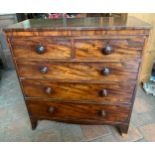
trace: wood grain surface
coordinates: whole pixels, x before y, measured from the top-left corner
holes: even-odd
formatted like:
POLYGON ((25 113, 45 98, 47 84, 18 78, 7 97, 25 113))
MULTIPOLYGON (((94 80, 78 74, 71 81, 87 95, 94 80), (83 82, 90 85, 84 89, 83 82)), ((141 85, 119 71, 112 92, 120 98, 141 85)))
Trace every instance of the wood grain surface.
POLYGON ((70 19, 46 20, 28 20, 9 27, 4 30, 10 47, 20 84, 28 110, 32 126, 32 130, 36 128, 38 120, 46 119, 50 120, 63 121, 73 123, 96 124, 107 124, 116 125, 122 133, 127 133, 129 126, 130 119, 135 96, 136 84, 141 62, 142 53, 146 48, 146 43, 150 29, 150 25, 135 18, 130 17, 126 20, 111 18, 92 18, 70 19), (40 55, 37 49, 38 45, 42 47, 43 51, 40 55), (102 70, 106 68, 106 75, 102 70))
POLYGON ((15 57, 24 58, 33 58, 37 59, 38 58, 55 59, 66 59, 71 57, 71 50, 72 46, 70 40, 65 39, 61 38, 57 39, 52 38, 36 37, 28 38, 24 37, 26 38, 15 38, 11 40, 12 50, 13 48, 13 53, 15 57), (36 48, 38 45, 42 45, 45 49, 45 51, 43 54, 39 54, 37 53, 36 48))
POLYGON ((131 38, 133 39, 120 40, 122 39, 106 40, 95 40, 97 39, 91 40, 92 39, 86 40, 75 40, 75 46, 76 58, 79 59, 103 59, 108 59, 110 62, 110 60, 119 59, 117 60, 126 59, 139 58, 141 55, 142 50, 143 46, 144 39, 142 38, 131 38), (107 55, 105 54, 104 54, 103 50, 106 46, 107 45, 111 46, 112 50, 112 53, 107 55))
POLYGON ((115 84, 93 84, 69 83, 60 83, 52 82, 44 80, 22 80, 22 84, 24 91, 26 97, 38 97, 49 98, 65 100, 79 100, 97 102, 103 102, 107 103, 109 102, 113 103, 118 102, 130 102, 132 97, 132 93, 134 88, 134 85, 122 85, 117 83, 115 84), (107 96, 102 96, 101 93, 102 90, 106 90, 107 92, 107 96), (49 94, 46 90, 51 89, 51 91, 49 94))
POLYGON ((41 119, 45 119, 63 121, 69 121, 75 123, 77 122, 84 123, 100 124, 114 122, 112 123, 121 122, 126 122, 127 118, 128 120, 128 115, 129 107, 114 106, 102 105, 82 104, 78 103, 74 104, 69 102, 57 102, 38 100, 39 101, 31 100, 26 100, 27 105, 30 113, 33 118, 41 119), (52 111, 50 111, 50 108, 52 108, 52 111), (102 112, 104 112, 104 115, 102 115, 102 112))
POLYGON ((76 62, 72 63, 68 62, 62 62, 42 61, 32 61, 26 60, 24 61, 20 59, 16 61, 18 68, 20 77, 22 78, 41 79, 45 79, 61 81, 67 81, 94 82, 120 82, 118 81, 124 82, 128 81, 130 83, 135 82, 137 75, 137 74, 139 63, 135 61, 122 62, 116 63, 108 62, 110 63, 93 63, 89 62, 89 63, 76 62), (101 72, 106 68, 108 68, 110 72, 109 73, 108 75, 105 75, 101 72), (41 73, 41 69, 46 67, 48 71, 45 73, 41 73))

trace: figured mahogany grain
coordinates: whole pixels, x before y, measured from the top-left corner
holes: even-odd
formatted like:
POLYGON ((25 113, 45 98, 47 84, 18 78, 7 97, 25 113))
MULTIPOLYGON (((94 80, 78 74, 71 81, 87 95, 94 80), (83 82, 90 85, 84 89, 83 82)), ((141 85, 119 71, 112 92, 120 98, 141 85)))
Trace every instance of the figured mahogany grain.
POLYGON ((37 100, 39 101, 31 100, 26 100, 26 101, 30 114, 32 114, 32 117, 39 119, 45 119, 63 121, 68 121, 73 122, 75 123, 79 121, 82 123, 82 122, 87 123, 91 123, 100 124, 112 122, 114 123, 119 122, 126 122, 128 118, 129 107, 105 105, 86 104, 82 104, 78 103, 74 104, 69 102, 57 102, 49 101, 37 100), (102 111, 106 112, 104 116, 102 116, 102 111), (49 111, 49 110, 52 106, 52 112, 49 111))
POLYGON ((144 40, 143 38, 132 38, 128 39, 108 39, 104 40, 100 39, 101 40, 93 39, 83 39, 75 40, 75 46, 76 58, 79 59, 94 59, 98 60, 103 59, 101 60, 107 59, 110 61, 115 59, 119 60, 124 59, 128 59, 132 58, 137 59, 141 56, 144 40), (107 46, 105 45, 109 45, 112 49, 112 50, 111 54, 106 55, 105 53, 104 55, 103 49, 107 46))
POLYGON ((20 59, 16 61, 18 68, 20 77, 22 78, 41 79, 46 79, 62 81, 81 81, 102 82, 115 82, 124 81, 124 82, 128 81, 129 83, 135 81, 137 77, 137 72, 139 65, 140 64, 135 61, 130 61, 122 63, 121 62, 117 63, 106 63, 108 62, 102 63, 96 63, 88 62, 90 63, 74 62, 75 63, 67 62, 62 62, 42 61, 32 61, 26 60, 24 61, 20 59), (101 72, 104 68, 108 68, 110 71, 109 75, 105 75, 101 72), (48 71, 45 73, 43 73, 39 70, 44 67, 47 67, 48 71))
POLYGON ((72 47, 70 40, 65 39, 61 38, 56 38, 56 39, 48 37, 47 38, 41 37, 34 37, 28 38, 24 37, 26 38, 15 38, 11 40, 12 50, 13 48, 13 54, 15 57, 22 58, 33 58, 37 59, 38 58, 55 59, 66 59, 71 57, 71 53, 72 47), (36 50, 36 46, 39 46, 37 45, 41 45, 45 48, 45 52, 42 54, 38 54, 36 50))
POLYGON ((13 36, 16 37, 36 37, 40 36, 47 37, 86 37, 84 36, 92 37, 96 36, 97 37, 105 37, 115 36, 117 35, 118 37, 129 36, 127 37, 141 35, 142 37, 146 37, 144 36, 149 35, 149 30, 145 30, 141 29, 137 30, 136 29, 130 30, 126 29, 128 30, 123 29, 117 30, 110 30, 112 29, 105 30, 101 28, 100 30, 95 28, 94 30, 88 28, 88 30, 86 29, 87 30, 80 29, 82 30, 51 30, 53 29, 49 30, 47 29, 43 30, 31 29, 19 30, 21 29, 11 29, 11 33, 10 34, 10 29, 6 29, 5 32, 8 38, 13 36))
POLYGON ((74 123, 95 124, 107 124, 117 126, 122 133, 127 133, 135 97, 136 84, 141 63, 142 54, 145 49, 146 51, 146 42, 147 42, 150 30, 150 25, 136 18, 129 17, 125 20, 121 18, 88 18, 60 19, 46 20, 34 19, 24 21, 4 29, 13 59, 21 87, 28 110, 32 126, 32 130, 36 128, 38 120, 45 119, 74 123), (45 46, 45 53, 39 55, 36 51, 37 44, 45 46), (106 75, 101 75, 101 71, 103 73, 103 68, 106 68, 106 75), (106 48, 106 56, 105 53, 105 46, 106 48))
POLYGON ((105 83, 99 84, 90 84, 82 83, 84 84, 78 83, 60 83, 52 82, 44 80, 22 80, 21 82, 23 87, 24 93, 26 97, 38 97, 49 98, 65 100, 79 100, 97 102, 110 102, 115 104, 117 102, 130 102, 132 97, 132 93, 134 88, 134 85, 125 85, 116 83, 110 84, 103 84, 105 83), (106 89, 108 94, 107 96, 101 96, 101 94, 100 94, 103 89, 106 89), (46 91, 49 87, 50 88, 52 89, 51 93, 47 93, 46 91))

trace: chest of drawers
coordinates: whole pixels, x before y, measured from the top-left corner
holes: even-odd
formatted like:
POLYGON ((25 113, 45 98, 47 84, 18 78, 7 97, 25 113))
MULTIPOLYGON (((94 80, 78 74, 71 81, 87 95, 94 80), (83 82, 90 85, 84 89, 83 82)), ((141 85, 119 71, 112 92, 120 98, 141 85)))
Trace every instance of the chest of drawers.
POLYGON ((127 133, 136 91, 137 81, 141 63, 142 53, 145 49, 150 27, 147 23, 142 22, 137 19, 129 17, 126 22, 119 18, 91 18, 44 20, 38 20, 34 19, 25 21, 9 27, 4 30, 11 50, 13 59, 21 87, 32 125, 32 129, 36 128, 38 120, 46 120, 60 121, 72 123, 91 124, 104 124, 115 125, 121 133, 127 133))

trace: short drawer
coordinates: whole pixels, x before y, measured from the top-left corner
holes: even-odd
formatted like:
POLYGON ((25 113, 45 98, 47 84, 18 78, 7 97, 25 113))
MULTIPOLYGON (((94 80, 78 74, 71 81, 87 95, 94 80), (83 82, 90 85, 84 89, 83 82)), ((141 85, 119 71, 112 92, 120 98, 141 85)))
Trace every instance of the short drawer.
POLYGON ((116 83, 106 84, 100 84, 72 83, 58 83, 45 80, 22 80, 22 84, 25 96, 28 97, 36 97, 47 98, 63 100, 82 100, 94 102, 109 102, 113 103, 122 102, 130 102, 131 98, 132 98, 132 94, 134 87, 134 85, 125 85, 116 83))
POLYGON ((13 54, 15 57, 26 58, 46 58, 46 60, 49 59, 65 59, 70 58, 72 49, 70 40, 58 38, 55 39, 50 37, 25 37, 23 38, 13 38, 11 41, 11 43, 13 54))
POLYGON ((130 109, 129 107, 125 107, 109 105, 103 105, 85 104, 81 103, 61 102, 56 102, 40 100, 26 100, 27 105, 30 112, 33 117, 39 119, 46 119, 72 122, 73 123, 94 123, 96 122, 98 124, 114 122, 125 122, 127 121, 130 109))
POLYGON ((75 46, 75 55, 77 59, 81 59, 81 60, 85 59, 94 60, 113 60, 111 61, 117 60, 135 58, 139 58, 141 54, 142 48, 143 50, 143 45, 144 39, 142 38, 131 38, 127 39, 80 39, 75 40, 74 44, 75 46))
POLYGON ((115 81, 113 82, 126 81, 135 82, 136 80, 138 71, 139 63, 134 61, 127 62, 121 63, 122 62, 114 63, 85 63, 73 62, 75 63, 67 62, 60 62, 62 63, 47 61, 30 61, 16 60, 19 72, 20 77, 23 78, 44 79, 50 79, 62 81, 85 81, 104 82, 108 82, 115 81))

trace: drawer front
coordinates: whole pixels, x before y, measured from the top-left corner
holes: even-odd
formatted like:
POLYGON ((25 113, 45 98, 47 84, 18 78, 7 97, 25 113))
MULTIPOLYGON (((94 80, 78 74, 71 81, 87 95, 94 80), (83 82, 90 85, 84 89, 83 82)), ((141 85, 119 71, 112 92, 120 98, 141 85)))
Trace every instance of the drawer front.
POLYGON ((81 100, 95 102, 113 102, 111 103, 120 102, 130 102, 132 95, 132 94, 134 87, 133 85, 129 85, 115 84, 89 84, 83 83, 85 84, 75 83, 59 83, 42 80, 22 80, 22 83, 24 91, 26 97, 39 97, 56 99, 63 100, 81 100))
POLYGON ((138 69, 139 64, 138 63, 134 61, 125 63, 77 63, 60 63, 44 61, 29 61, 17 60, 17 64, 19 72, 20 77, 27 78, 40 79, 44 78, 45 79, 50 79, 68 81, 84 81, 105 82, 109 82, 113 81, 117 82, 122 81, 128 81, 133 82, 136 80, 138 69))
POLYGON ((66 121, 77 122, 77 123, 82 122, 82 121, 86 123, 93 122, 94 124, 95 120, 98 124, 107 122, 124 122, 128 119, 129 111, 130 111, 129 107, 125 107, 109 105, 103 105, 83 104, 78 103, 58 102, 46 101, 36 100, 27 100, 26 102, 28 106, 28 108, 32 116, 40 119, 50 119, 62 121, 62 120, 66 121))
POLYGON ((70 40, 64 39, 54 39, 50 37, 45 37, 47 38, 41 37, 26 37, 24 38, 13 38, 11 42, 12 47, 14 56, 16 57, 25 58, 38 58, 55 59, 65 59, 70 58, 72 49, 70 40))
POLYGON ((143 50, 143 45, 144 39, 142 38, 134 38, 130 39, 113 39, 109 40, 97 39, 92 40, 92 39, 75 40, 75 49, 76 57, 77 59, 81 59, 100 60, 115 60, 124 59, 135 58, 139 58, 141 54, 142 48, 143 50))

